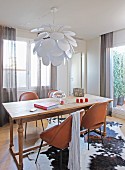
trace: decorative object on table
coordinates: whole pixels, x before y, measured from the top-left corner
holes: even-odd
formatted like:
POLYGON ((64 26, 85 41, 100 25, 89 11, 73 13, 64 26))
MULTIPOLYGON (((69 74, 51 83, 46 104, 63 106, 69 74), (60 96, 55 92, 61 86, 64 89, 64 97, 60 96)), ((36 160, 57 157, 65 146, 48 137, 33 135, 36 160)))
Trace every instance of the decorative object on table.
POLYGON ((58 99, 61 105, 61 101, 66 97, 66 95, 63 91, 60 90, 53 92, 52 97, 53 98, 57 99, 57 101, 58 99))
POLYGON ((38 32, 38 36, 35 40, 34 38, 35 44, 35 46, 33 50, 34 53, 37 53, 38 57, 42 58, 42 60, 43 64, 47 66, 48 65, 51 63, 53 64, 51 65, 57 66, 61 65, 64 61, 66 58, 66 60, 71 58, 74 51, 73 47, 77 47, 77 45, 76 40, 72 37, 75 36, 75 33, 71 31, 69 31, 70 26, 56 25, 55 26, 54 19, 54 15, 57 11, 58 9, 55 7, 53 7, 52 6, 51 11, 53 14, 53 24, 44 25, 43 24, 41 28, 31 30, 31 32, 38 32))
POLYGON ((53 94, 53 92, 57 91, 59 90, 53 90, 53 89, 48 92, 48 97, 51 98, 52 98, 53 94))
POLYGON ((77 103, 79 103, 79 99, 77 97, 76 102, 77 103))
POLYGON ((60 103, 61 105, 65 105, 63 104, 65 103, 63 99, 60 103))
POLYGON ((84 97, 84 89, 82 88, 73 88, 73 95, 76 97, 84 97))
MULTIPOLYGON (((103 140, 103 146, 99 136, 96 135, 98 134, 92 133, 90 136, 90 148, 89 153, 87 147, 88 142, 87 133, 85 136, 85 140, 84 142, 83 137, 80 137, 80 148, 81 152, 80 156, 81 170, 89 170, 98 169, 103 170, 114 169, 112 170, 119 169, 125 169, 125 138, 120 128, 122 125, 116 122, 107 122, 106 127, 107 134, 105 138, 103 140)), ((58 160, 60 155, 60 150, 58 150, 54 147, 50 147, 45 150, 43 146, 43 150, 40 155, 38 161, 39 169, 58 169, 59 165, 59 164, 58 160)), ((62 155, 62 160, 63 158, 62 165, 62 169, 67 170, 68 160, 68 156, 69 152, 68 149, 64 149, 62 155)), ((37 154, 37 152, 34 152, 28 156, 29 160, 33 160, 31 161, 27 160, 29 165, 33 166, 34 170, 36 170, 37 169, 34 162, 37 154)), ((54 123, 57 124, 57 122, 54 123)))
POLYGON ((88 98, 85 98, 85 102, 88 102, 88 98))
POLYGON ((83 99, 80 99, 80 103, 83 103, 83 99))

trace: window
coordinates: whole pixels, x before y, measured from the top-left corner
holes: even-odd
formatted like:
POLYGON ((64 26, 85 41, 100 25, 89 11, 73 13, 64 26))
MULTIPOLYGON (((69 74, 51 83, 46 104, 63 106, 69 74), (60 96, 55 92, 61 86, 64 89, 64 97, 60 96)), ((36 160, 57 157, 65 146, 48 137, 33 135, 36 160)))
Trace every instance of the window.
MULTIPOLYGON (((25 39, 21 38, 17 38, 16 45, 16 60, 17 78, 17 87, 20 89, 32 89, 36 88, 37 84, 38 66, 38 59, 36 53, 34 56, 33 52, 34 44, 30 42, 33 42, 33 40, 25 39)), ((14 66, 10 66, 7 61, 8 61, 10 53, 9 50, 10 47, 7 45, 12 42, 8 40, 4 40, 3 45, 3 54, 4 58, 3 65, 4 74, 3 76, 4 88, 6 88, 6 76, 5 72, 12 67, 14 66)), ((44 86, 49 86, 50 84, 50 65, 48 66, 44 66, 42 63, 41 66, 41 85, 44 86)))
POLYGON ((113 61, 113 90, 114 94, 113 94, 115 98, 124 97, 125 93, 125 46, 117 46, 119 47, 115 47, 111 49, 111 53, 113 61))
POLYGON ((27 42, 21 41, 17 41, 16 44, 16 57, 17 55, 16 59, 16 63, 17 75, 17 87, 26 87, 26 74, 27 70, 25 69, 27 69, 26 65, 27 49, 27 42))

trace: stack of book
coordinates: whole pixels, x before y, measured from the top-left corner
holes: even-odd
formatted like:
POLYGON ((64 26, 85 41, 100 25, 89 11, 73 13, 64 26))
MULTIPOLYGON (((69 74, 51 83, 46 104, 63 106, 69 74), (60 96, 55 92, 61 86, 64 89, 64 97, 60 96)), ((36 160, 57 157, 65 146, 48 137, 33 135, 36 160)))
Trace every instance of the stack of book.
POLYGON ((36 103, 35 102, 34 107, 39 108, 45 110, 50 110, 54 108, 57 108, 58 107, 58 103, 54 102, 38 102, 40 103, 36 103))

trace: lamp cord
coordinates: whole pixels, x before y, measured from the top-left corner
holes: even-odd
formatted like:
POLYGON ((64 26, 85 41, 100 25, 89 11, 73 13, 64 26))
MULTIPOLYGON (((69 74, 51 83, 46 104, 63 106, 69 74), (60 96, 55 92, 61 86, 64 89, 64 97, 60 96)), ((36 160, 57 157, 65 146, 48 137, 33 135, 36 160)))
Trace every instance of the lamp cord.
POLYGON ((55 13, 53 9, 53 26, 55 23, 55 13))

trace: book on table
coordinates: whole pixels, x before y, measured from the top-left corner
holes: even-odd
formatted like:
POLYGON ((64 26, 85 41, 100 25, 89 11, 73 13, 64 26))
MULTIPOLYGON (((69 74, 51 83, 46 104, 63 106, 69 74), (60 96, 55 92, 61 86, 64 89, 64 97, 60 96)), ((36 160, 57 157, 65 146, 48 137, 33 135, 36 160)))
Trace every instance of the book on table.
POLYGON ((57 108, 58 107, 58 103, 54 102, 38 102, 40 103, 36 103, 35 102, 34 107, 39 108, 45 110, 50 110, 54 108, 57 108))

